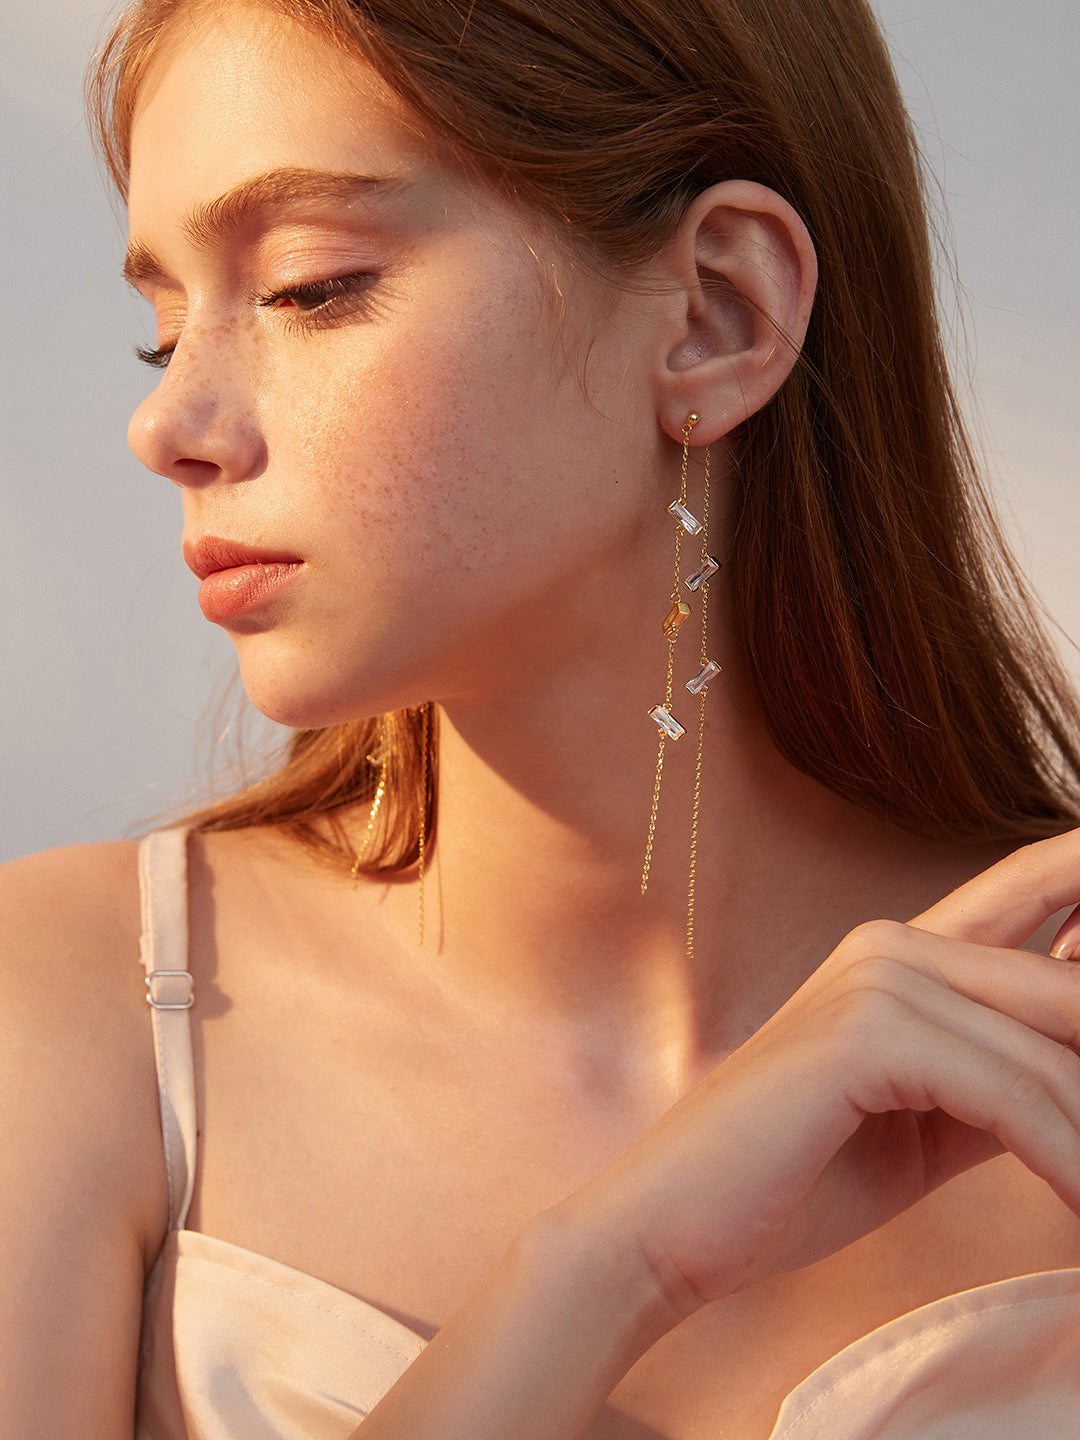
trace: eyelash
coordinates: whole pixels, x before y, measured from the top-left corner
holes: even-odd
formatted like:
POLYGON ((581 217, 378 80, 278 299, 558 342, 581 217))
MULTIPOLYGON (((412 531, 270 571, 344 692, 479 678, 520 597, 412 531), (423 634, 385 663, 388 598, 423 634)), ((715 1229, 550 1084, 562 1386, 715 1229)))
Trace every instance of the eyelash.
MULTIPOLYGON (((291 286, 256 296, 255 303, 262 308, 273 308, 282 300, 291 300, 297 311, 283 322, 288 332, 311 330, 331 325, 355 314, 369 318, 376 310, 377 302, 372 292, 380 277, 370 272, 357 272, 348 275, 291 286)), ((176 343, 155 348, 135 346, 135 354, 141 362, 157 368, 167 368, 176 343)))

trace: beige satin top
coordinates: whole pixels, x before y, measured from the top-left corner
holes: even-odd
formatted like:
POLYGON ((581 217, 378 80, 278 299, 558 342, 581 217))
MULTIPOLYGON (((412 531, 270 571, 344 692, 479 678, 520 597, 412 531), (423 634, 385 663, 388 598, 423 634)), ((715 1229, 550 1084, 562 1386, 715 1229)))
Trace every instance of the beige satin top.
MULTIPOLYGON (((152 1008, 170 1199, 169 1234, 145 1289, 135 1440, 344 1440, 424 1346, 418 1334, 361 1299, 263 1256, 184 1228, 195 1164, 195 1105, 188 1010, 186 849, 183 831, 164 831, 148 837, 140 848, 144 962, 152 1008)), ((1022 1276, 943 1299, 891 1322, 848 1347, 805 1380, 785 1400, 769 1440, 1076 1440, 1080 1435, 1080 1268, 1022 1276)))

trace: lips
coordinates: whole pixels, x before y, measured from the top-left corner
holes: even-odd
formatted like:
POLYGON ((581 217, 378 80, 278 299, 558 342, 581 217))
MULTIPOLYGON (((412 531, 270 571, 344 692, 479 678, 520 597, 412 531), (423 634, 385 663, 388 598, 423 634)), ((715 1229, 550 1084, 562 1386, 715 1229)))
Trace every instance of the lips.
POLYGON ((291 553, 249 546, 240 542, 208 536, 196 541, 185 541, 183 545, 183 557, 189 569, 202 581, 216 572, 249 566, 296 565, 302 563, 301 558, 291 553))
POLYGON ((251 546, 235 541, 209 536, 194 542, 184 542, 183 551, 186 564, 200 580, 199 603, 205 617, 215 623, 237 622, 262 608, 303 571, 304 561, 293 553, 251 546))

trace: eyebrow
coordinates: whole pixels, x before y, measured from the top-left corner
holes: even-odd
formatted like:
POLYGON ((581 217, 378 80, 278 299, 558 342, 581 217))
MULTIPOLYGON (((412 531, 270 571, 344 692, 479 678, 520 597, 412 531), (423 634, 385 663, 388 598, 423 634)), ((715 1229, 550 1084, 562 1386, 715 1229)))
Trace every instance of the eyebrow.
MULTIPOLYGON (((211 248, 248 223, 260 212, 270 208, 305 202, 346 201, 377 193, 392 193, 406 187, 409 182, 397 175, 376 176, 288 167, 267 172, 244 181, 217 198, 196 206, 184 222, 184 233, 192 244, 203 250, 211 248)), ((129 245, 123 266, 123 277, 132 284, 163 278, 166 273, 162 262, 148 246, 136 240, 129 245)))

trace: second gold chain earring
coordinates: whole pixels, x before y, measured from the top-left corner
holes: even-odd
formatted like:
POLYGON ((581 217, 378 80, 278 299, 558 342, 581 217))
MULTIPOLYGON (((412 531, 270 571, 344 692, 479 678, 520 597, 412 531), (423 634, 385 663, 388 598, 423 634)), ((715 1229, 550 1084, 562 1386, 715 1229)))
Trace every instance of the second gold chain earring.
POLYGON ((661 791, 666 741, 679 741, 687 731, 673 713, 674 660, 678 632, 691 613, 689 604, 681 598, 680 583, 701 599, 699 670, 685 685, 686 691, 699 697, 698 740, 692 805, 687 903, 686 953, 693 956, 698 824, 701 798, 706 694, 709 683, 723 668, 708 656, 708 603, 709 581, 721 566, 709 552, 708 531, 710 512, 710 451, 704 447, 704 490, 702 520, 697 518, 687 506, 690 436, 700 417, 691 411, 682 427, 683 447, 679 495, 666 508, 676 522, 674 573, 670 608, 663 622, 663 632, 669 643, 664 701, 648 711, 659 730, 656 771, 640 891, 647 892, 661 791), (699 567, 682 583, 682 536, 701 537, 699 567))

